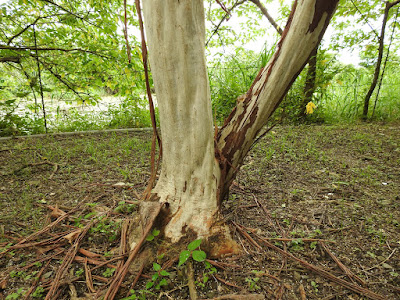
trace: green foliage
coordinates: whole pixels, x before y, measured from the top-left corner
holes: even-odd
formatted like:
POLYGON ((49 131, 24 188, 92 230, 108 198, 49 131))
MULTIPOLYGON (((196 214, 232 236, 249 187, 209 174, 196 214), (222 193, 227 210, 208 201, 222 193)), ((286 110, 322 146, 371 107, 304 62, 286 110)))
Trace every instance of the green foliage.
POLYGON ((146 289, 156 288, 154 289, 159 290, 161 289, 161 287, 168 285, 168 283, 167 279, 170 275, 170 273, 165 270, 162 270, 160 265, 157 263, 153 263, 153 268, 156 273, 154 273, 151 279, 146 285, 146 289))
POLYGON ((238 48, 234 54, 224 57, 222 53, 220 53, 218 58, 208 64, 209 76, 212 104, 213 110, 218 123, 221 124, 236 105, 237 98, 245 93, 250 87, 254 79, 262 66, 264 66, 272 54, 272 49, 265 48, 261 54, 257 54, 252 51, 246 50, 242 48, 238 48))
POLYGON ((182 266, 191 256, 196 262, 201 262, 205 261, 206 257, 206 253, 204 251, 195 249, 199 248, 202 240, 198 239, 190 243, 187 247, 188 250, 185 250, 181 251, 179 258, 178 267, 182 266))
POLYGON ((255 291, 261 289, 261 288, 257 283, 259 282, 260 278, 260 274, 264 272, 262 272, 253 270, 252 273, 255 275, 251 277, 246 277, 245 280, 247 282, 249 290, 251 291, 255 291))
POLYGON ((160 234, 160 230, 156 229, 153 229, 153 230, 146 238, 147 241, 153 241, 155 238, 156 237, 160 234))
POLYGON ((38 286, 32 294, 32 297, 35 298, 43 298, 44 294, 45 291, 43 287, 39 286, 39 288, 38 286))
POLYGON ((115 271, 115 269, 113 268, 107 268, 102 274, 104 277, 109 278, 107 277, 112 277, 115 271))
POLYGON ((213 276, 213 274, 217 273, 217 269, 210 264, 209 262, 205 261, 204 260, 205 268, 205 269, 202 276, 200 281, 196 281, 195 284, 200 287, 204 289, 211 276, 213 276))
POLYGON ((5 299, 8 300, 20 299, 24 293, 23 290, 23 288, 19 288, 16 292, 13 293, 8 295, 5 299))

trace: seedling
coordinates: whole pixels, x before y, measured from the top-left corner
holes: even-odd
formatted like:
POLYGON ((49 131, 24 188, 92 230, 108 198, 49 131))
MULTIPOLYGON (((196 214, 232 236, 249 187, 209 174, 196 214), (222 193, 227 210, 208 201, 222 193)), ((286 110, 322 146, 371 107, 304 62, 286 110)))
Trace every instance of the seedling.
POLYGON ((160 234, 160 230, 156 229, 153 229, 153 230, 146 238, 147 241, 153 241, 155 238, 156 237, 160 234))
POLYGON ((201 238, 190 243, 187 247, 188 250, 183 250, 180 254, 178 266, 179 267, 182 265, 191 257, 197 262, 201 262, 205 261, 206 257, 206 253, 204 251, 200 250, 196 250, 200 245, 202 241, 201 238))

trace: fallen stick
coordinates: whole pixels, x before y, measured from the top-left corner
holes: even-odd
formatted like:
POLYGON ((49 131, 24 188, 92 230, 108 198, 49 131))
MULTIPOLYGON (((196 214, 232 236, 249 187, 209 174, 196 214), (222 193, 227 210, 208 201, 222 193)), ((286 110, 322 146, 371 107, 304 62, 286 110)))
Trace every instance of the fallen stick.
POLYGON ((333 254, 323 242, 320 242, 320 243, 324 249, 336 263, 339 267, 350 279, 355 280, 359 283, 364 286, 366 286, 366 283, 359 277, 354 274, 333 254))
POLYGON ((386 298, 366 288, 361 287, 355 284, 349 282, 343 279, 339 278, 324 270, 316 266, 310 264, 305 261, 300 259, 296 257, 292 254, 283 250, 264 239, 258 236, 257 236, 260 241, 265 245, 270 248, 278 252, 288 258, 299 263, 308 269, 318 274, 323 277, 332 281, 342 286, 360 294, 374 300, 385 300, 386 298))

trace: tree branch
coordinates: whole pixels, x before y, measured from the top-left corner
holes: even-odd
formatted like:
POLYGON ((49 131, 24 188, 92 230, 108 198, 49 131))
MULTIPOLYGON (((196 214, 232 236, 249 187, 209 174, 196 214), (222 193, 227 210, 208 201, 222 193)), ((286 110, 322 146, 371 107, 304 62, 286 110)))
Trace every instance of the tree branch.
POLYGON ((253 3, 260 9, 263 14, 280 35, 282 35, 283 31, 282 29, 275 21, 268 12, 268 11, 264 5, 258 0, 248 0, 253 3))
POLYGON ((62 48, 44 47, 40 47, 36 48, 33 46, 16 47, 12 46, 4 45, 0 45, 0 50, 5 50, 24 51, 26 50, 51 51, 74 52, 76 51, 78 52, 82 52, 89 53, 105 58, 111 58, 111 56, 104 55, 94 51, 78 48, 66 49, 62 48))
POLYGON ((7 45, 11 45, 9 44, 13 41, 12 40, 16 38, 25 32, 30 27, 36 24, 41 18, 42 17, 37 17, 34 22, 26 26, 26 27, 16 34, 14 36, 10 37, 7 43, 7 45))
POLYGON ((210 36, 206 43, 206 48, 207 46, 211 40, 211 39, 218 31, 223 22, 229 17, 232 10, 238 6, 246 2, 248 0, 239 0, 229 9, 228 10, 228 11, 220 21, 216 27, 215 28, 213 32, 210 36))
POLYGON ((57 7, 63 11, 74 16, 79 19, 93 26, 100 28, 100 27, 93 23, 87 20, 83 17, 80 16, 75 13, 74 13, 67 9, 62 6, 61 6, 50 0, 40 0, 47 3, 48 3, 57 7))
POLYGON ((0 57, 0 62, 11 62, 20 63, 21 58, 18 56, 9 56, 7 57, 0 57))

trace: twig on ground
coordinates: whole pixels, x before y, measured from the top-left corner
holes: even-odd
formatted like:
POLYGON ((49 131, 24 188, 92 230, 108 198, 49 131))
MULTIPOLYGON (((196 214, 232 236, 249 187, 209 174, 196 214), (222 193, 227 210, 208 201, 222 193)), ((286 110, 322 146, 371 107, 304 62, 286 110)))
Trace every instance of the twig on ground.
POLYGON ((44 265, 36 276, 36 279, 30 289, 26 292, 24 300, 25 298, 25 300, 29 299, 30 294, 35 290, 39 282, 42 275, 49 265, 51 261, 51 259, 50 258, 46 264, 47 265, 44 265))
POLYGON ((324 243, 325 242, 320 242, 321 245, 324 249, 329 255, 336 263, 343 272, 354 282, 353 280, 357 281, 359 283, 364 286, 366 286, 366 284, 364 280, 354 274, 332 253, 324 243))
POLYGON ((194 275, 193 265, 191 261, 189 260, 187 264, 188 285, 189 290, 190 300, 196 300, 198 299, 196 289, 194 275))
POLYGON ((92 293, 96 293, 96 290, 94 289, 92 275, 88 266, 88 259, 86 256, 84 264, 85 272, 86 283, 88 290, 92 293))
POLYGON ((58 164, 47 161, 42 161, 44 162, 33 163, 29 163, 24 165, 18 169, 13 171, 12 174, 17 175, 19 172, 28 167, 33 167, 48 164, 46 165, 50 165, 54 166, 54 168, 53 172, 50 176, 49 178, 51 179, 57 171, 59 166, 58 164))
POLYGON ((361 287, 355 284, 349 282, 343 279, 339 278, 324 270, 316 266, 312 265, 307 262, 296 257, 292 254, 288 252, 283 250, 264 239, 258 236, 256 237, 266 246, 280 253, 290 259, 299 263, 306 268, 316 273, 321 276, 334 282, 342 286, 360 294, 374 300, 384 300, 384 297, 366 288, 361 287))
POLYGON ((225 280, 219 276, 215 274, 214 273, 214 277, 219 281, 225 284, 226 285, 240 289, 242 289, 241 287, 233 283, 231 283, 225 280))
MULTIPOLYGON (((75 240, 73 244, 68 251, 65 256, 63 262, 59 268, 47 294, 45 300, 55 299, 54 297, 58 289, 61 280, 70 265, 74 259, 80 247, 81 242, 91 227, 101 219, 97 218, 90 222, 84 227, 75 240)), ((107 211, 99 215, 99 217, 103 215, 108 215, 114 210, 114 206, 107 211)))
POLYGON ((389 260, 395 253, 397 250, 398 249, 394 249, 391 253, 386 259, 382 261, 378 264, 374 266, 364 270, 365 271, 369 271, 373 269, 378 267, 389 260))

